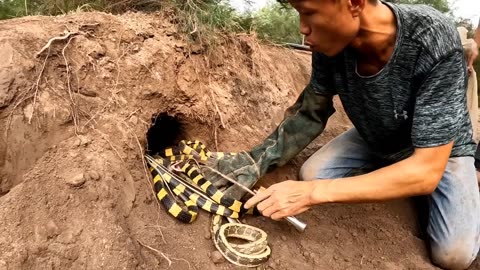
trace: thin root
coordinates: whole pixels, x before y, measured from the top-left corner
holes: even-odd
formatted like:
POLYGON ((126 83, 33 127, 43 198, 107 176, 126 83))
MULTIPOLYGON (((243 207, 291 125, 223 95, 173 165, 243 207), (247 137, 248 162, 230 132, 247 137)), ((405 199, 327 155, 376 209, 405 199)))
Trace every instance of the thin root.
POLYGON ((172 260, 168 257, 162 252, 156 249, 141 242, 140 240, 136 239, 137 242, 142 246, 161 255, 168 263, 168 265, 170 268, 172 264, 172 260))
POLYGON ((39 57, 45 50, 50 49, 50 48, 53 43, 53 42, 58 41, 70 39, 73 35, 74 36, 82 34, 85 34, 82 32, 69 32, 69 33, 63 36, 59 36, 51 38, 43 48, 37 53, 36 53, 35 57, 39 57))
POLYGON ((44 72, 46 65, 48 59, 50 55, 50 47, 48 47, 48 51, 47 55, 44 60, 42 68, 37 78, 36 82, 34 86, 35 90, 34 95, 33 107, 32 114, 29 116, 28 123, 31 124, 31 121, 33 117, 33 115, 35 111, 35 107, 37 99, 40 81, 44 72))
POLYGON ((67 48, 71 42, 75 37, 76 36, 71 36, 68 40, 62 51, 62 56, 63 56, 66 67, 67 77, 67 86, 71 104, 73 121, 74 121, 75 132, 77 135, 78 127, 78 118, 76 110, 76 103, 75 103, 71 88, 70 75, 70 69, 69 65, 65 52, 67 48))
POLYGON ((137 242, 142 246, 162 256, 168 263, 168 267, 171 267, 172 263, 172 259, 174 261, 181 261, 185 262, 188 266, 189 269, 191 269, 191 265, 187 260, 179 258, 170 258, 164 253, 156 249, 141 242, 140 240, 136 239, 137 242))

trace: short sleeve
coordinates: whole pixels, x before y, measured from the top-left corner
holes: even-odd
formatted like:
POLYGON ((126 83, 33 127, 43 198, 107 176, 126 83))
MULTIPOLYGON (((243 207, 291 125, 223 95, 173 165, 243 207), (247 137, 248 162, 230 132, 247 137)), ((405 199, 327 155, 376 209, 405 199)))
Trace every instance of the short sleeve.
POLYGON ((337 94, 335 90, 334 84, 333 66, 332 60, 326 56, 322 54, 317 52, 313 52, 312 57, 312 72, 311 79, 309 85, 317 94, 328 96, 333 96, 337 94))
POLYGON ((468 124, 469 119, 466 104, 466 91, 467 77, 466 65, 464 60, 463 51, 456 50, 442 59, 431 71, 418 91, 416 97, 415 108, 412 126, 412 141, 414 146, 422 148, 440 146, 450 143, 461 130, 464 125, 468 124))

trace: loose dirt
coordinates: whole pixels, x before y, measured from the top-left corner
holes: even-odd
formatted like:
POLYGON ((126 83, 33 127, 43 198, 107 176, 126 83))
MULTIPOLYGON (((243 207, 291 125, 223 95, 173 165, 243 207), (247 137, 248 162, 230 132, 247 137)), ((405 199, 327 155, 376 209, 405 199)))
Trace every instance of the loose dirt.
MULTIPOLYGON (((166 13, 149 15, 132 13, 117 16, 101 13, 80 13, 61 17, 28 17, 0 22, 0 128, 3 132, 0 141, 0 269, 168 269, 237 269, 226 262, 215 263, 214 247, 208 231, 210 218, 204 211, 192 225, 180 224, 168 215, 155 199, 150 179, 142 160, 144 137, 153 114, 163 112, 180 117, 186 124, 189 138, 202 140, 214 150, 235 151, 250 149, 268 135, 282 118, 284 110, 293 103, 310 77, 310 56, 305 53, 259 44, 254 37, 246 35, 225 37, 216 46, 190 45, 176 29, 173 15, 166 13), (67 39, 55 41, 41 53, 37 55, 50 39, 64 35, 65 31, 76 33, 67 39)), ((276 222, 260 217, 247 217, 245 222, 263 228, 268 234, 273 253, 265 269, 434 269, 429 262, 424 242, 419 237, 415 215, 410 201, 403 200, 379 204, 337 205, 319 206, 297 217, 308 223, 307 232, 299 233, 285 222, 276 222)), ((339 101, 335 100, 337 112, 330 120, 326 131, 294 160, 261 180, 265 186, 287 179, 297 179, 298 170, 304 160, 326 142, 351 127, 339 101)))

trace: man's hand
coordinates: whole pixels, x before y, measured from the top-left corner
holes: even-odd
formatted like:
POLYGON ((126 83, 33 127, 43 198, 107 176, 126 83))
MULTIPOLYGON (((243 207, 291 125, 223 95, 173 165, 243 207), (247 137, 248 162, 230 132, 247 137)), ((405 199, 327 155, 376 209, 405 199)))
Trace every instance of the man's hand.
POLYGON ((303 212, 309 209, 312 204, 311 196, 314 189, 314 181, 289 181, 278 183, 258 193, 245 203, 244 207, 248 209, 258 204, 257 208, 264 216, 272 218, 274 220, 278 220, 285 217, 295 215, 303 212))

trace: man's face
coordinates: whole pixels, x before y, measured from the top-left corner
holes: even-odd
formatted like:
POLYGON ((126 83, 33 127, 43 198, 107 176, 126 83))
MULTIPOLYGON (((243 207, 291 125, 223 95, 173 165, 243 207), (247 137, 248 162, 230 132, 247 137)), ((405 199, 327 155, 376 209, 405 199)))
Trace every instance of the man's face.
POLYGON ((334 56, 343 50, 356 37, 359 30, 360 20, 358 14, 358 8, 352 8, 352 0, 289 0, 293 7, 299 12, 300 18, 300 32, 305 35, 305 43, 311 47, 315 51, 321 52, 328 56, 334 56))

